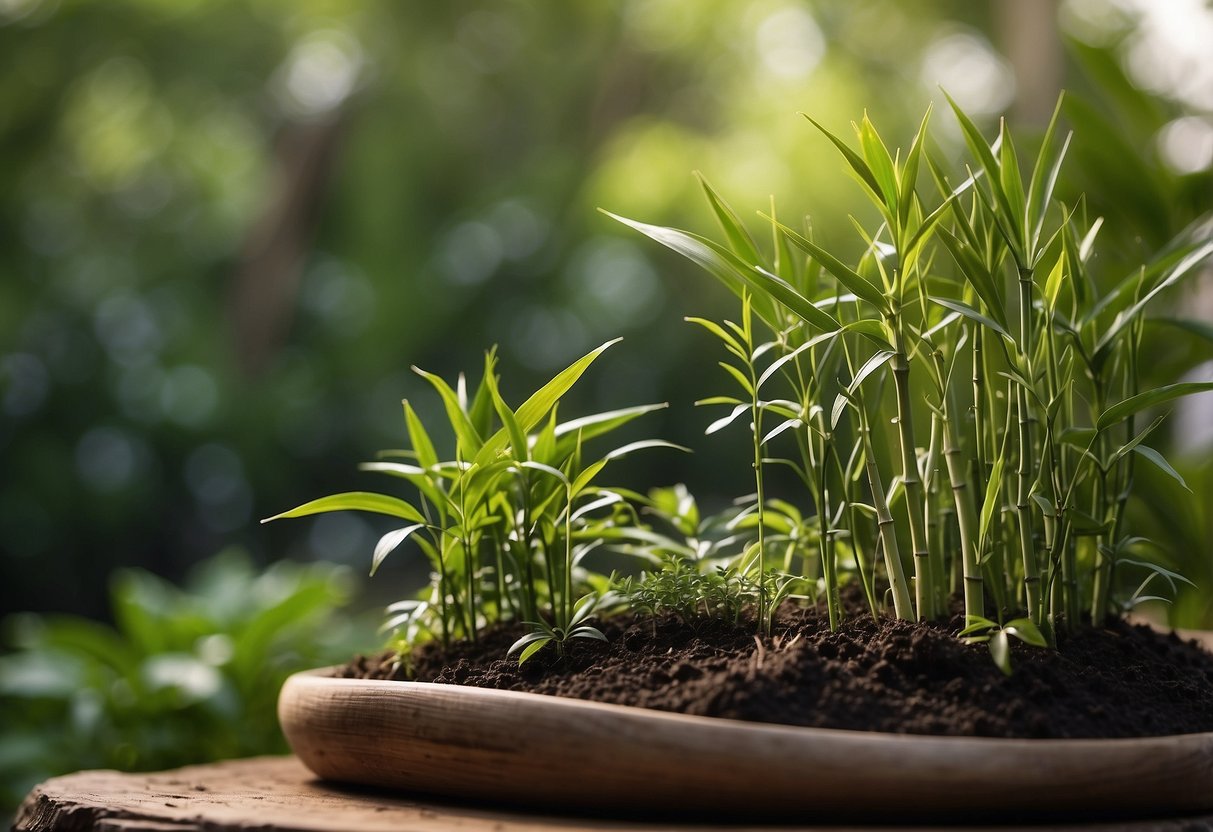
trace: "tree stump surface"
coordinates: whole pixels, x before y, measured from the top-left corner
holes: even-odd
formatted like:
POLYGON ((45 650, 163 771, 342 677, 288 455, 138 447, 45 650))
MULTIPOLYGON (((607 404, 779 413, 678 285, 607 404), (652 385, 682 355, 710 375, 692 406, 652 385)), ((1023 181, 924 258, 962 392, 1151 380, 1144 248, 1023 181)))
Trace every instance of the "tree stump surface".
MULTIPOLYGON (((352 830, 406 832, 522 832, 529 829, 545 832, 641 832, 671 832, 676 829, 713 830, 823 828, 787 826, 688 826, 686 822, 603 819, 537 814, 521 810, 428 799, 320 782, 295 757, 262 757, 153 773, 126 774, 113 771, 87 771, 51 779, 33 790, 19 810, 13 829, 22 832, 178 832, 193 830, 209 832, 348 832, 352 830)), ((1070 826, 1032 826, 1034 830, 1096 830, 1102 832, 1196 832, 1213 829, 1212 816, 1132 822, 1081 823, 1070 826)))

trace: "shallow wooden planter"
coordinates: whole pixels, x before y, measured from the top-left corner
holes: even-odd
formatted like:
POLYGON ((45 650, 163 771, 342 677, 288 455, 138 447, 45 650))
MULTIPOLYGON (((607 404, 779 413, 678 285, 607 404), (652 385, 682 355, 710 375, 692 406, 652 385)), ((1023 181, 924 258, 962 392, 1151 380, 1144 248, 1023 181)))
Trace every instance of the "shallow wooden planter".
POLYGON ((599 813, 642 812, 794 817, 809 819, 987 820, 1161 816, 1213 810, 1213 733, 1125 740, 1025 740, 912 736, 768 725, 684 715, 533 694, 424 683, 337 679, 320 669, 291 676, 279 699, 279 719, 294 752, 313 772, 325 779, 438 795, 599 813))

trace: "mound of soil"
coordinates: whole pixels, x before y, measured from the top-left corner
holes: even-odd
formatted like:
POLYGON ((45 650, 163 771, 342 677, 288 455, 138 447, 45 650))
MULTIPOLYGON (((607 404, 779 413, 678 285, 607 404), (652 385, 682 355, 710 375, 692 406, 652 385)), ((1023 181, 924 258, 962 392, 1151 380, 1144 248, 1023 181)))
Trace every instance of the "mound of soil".
MULTIPOLYGON (((411 656, 414 680, 541 693, 706 716, 805 726, 900 733, 1035 738, 1116 738, 1213 731, 1213 656, 1194 642, 1121 621, 1109 621, 1104 628, 1084 627, 1060 638, 1056 652, 1012 642, 1014 673, 1007 678, 993 663, 985 645, 966 645, 953 635, 963 626, 959 617, 943 625, 853 617, 833 634, 816 610, 784 609, 770 639, 757 639, 752 626, 736 627, 714 620, 692 626, 674 618, 617 617, 601 625, 609 643, 578 639, 563 659, 549 646, 520 667, 504 653, 523 630, 508 625, 490 629, 476 644, 460 643, 445 651, 431 643, 411 656)), ((348 678, 406 679, 408 674, 393 654, 357 658, 337 673, 348 678)))

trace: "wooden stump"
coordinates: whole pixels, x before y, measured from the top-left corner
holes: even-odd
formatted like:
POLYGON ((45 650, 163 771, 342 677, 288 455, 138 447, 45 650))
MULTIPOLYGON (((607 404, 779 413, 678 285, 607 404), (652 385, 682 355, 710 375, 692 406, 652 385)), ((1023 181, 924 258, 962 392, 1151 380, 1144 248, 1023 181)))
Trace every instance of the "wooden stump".
MULTIPOLYGON (((293 757, 263 757, 147 774, 125 774, 112 771, 91 771, 55 778, 36 788, 22 805, 13 828, 19 832, 184 832, 189 829, 208 832, 287 831, 324 832, 425 830, 435 832, 521 832, 526 829, 559 832, 698 829, 737 830, 741 827, 690 826, 683 822, 657 822, 564 817, 422 799, 369 790, 340 787, 320 782, 293 757)), ((1213 829, 1213 816, 1129 823, 1080 824, 1075 826, 1032 827, 1037 830, 1085 829, 1106 832, 1184 832, 1213 829)), ((812 828, 783 826, 765 829, 812 828)))

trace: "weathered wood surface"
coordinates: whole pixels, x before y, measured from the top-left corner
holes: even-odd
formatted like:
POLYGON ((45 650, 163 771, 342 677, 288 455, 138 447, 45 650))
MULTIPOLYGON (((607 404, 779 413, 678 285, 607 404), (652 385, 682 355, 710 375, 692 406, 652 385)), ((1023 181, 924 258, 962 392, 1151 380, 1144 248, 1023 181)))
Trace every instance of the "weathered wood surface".
POLYGON ((498 802, 511 800, 584 812, 608 809, 623 795, 638 810, 744 813, 759 808, 769 816, 845 817, 875 822, 904 819, 966 821, 976 813, 994 816, 1089 817, 1093 810, 1119 816, 1213 812, 1213 733, 1117 740, 1029 740, 897 735, 738 722, 509 691, 436 684, 340 679, 315 671, 290 677, 279 699, 279 719, 294 751, 310 769, 326 779, 498 802))
MULTIPOLYGON (((23 832, 236 832, 348 832, 352 830, 406 832, 604 832, 654 832, 762 829, 772 830, 821 829, 829 827, 768 826, 763 827, 690 825, 685 822, 606 820, 535 814, 339 787, 319 781, 293 757, 265 757, 149 774, 125 774, 109 771, 83 772, 49 780, 30 794, 18 815, 14 829, 23 832)), ((1071 826, 1031 827, 1039 832, 1082 829, 1103 832, 1191 832, 1213 829, 1213 816, 1129 823, 1084 823, 1071 826)), ((874 832, 894 827, 868 827, 874 832)), ((856 827, 845 827, 852 832, 864 832, 856 827)))

